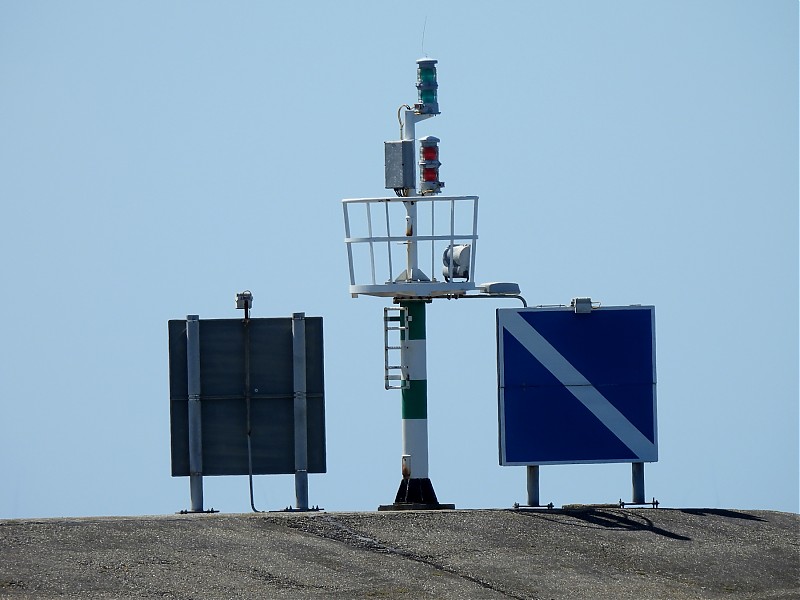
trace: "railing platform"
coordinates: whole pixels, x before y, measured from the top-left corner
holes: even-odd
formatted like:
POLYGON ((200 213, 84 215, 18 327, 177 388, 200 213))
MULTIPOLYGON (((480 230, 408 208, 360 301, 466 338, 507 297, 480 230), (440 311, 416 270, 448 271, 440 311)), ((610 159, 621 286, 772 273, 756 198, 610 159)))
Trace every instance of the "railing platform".
POLYGON ((477 289, 474 278, 477 235, 478 196, 438 196, 424 196, 342 199, 350 281, 349 290, 352 296, 364 295, 408 298, 459 297, 477 289), (453 277, 452 265, 443 267, 442 257, 446 249, 459 245, 469 245, 469 265, 466 277, 453 277))

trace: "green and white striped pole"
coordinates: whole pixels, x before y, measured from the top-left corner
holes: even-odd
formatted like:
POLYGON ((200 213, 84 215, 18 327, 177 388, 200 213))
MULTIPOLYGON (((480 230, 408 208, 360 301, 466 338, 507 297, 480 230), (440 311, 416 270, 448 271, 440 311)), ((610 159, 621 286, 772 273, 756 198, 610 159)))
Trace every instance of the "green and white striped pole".
POLYGON ((401 363, 406 384, 402 391, 402 428, 403 476, 395 501, 396 504, 421 504, 433 506, 440 506, 429 478, 428 447, 426 346, 426 300, 401 300, 400 305, 403 310, 401 320, 401 363))

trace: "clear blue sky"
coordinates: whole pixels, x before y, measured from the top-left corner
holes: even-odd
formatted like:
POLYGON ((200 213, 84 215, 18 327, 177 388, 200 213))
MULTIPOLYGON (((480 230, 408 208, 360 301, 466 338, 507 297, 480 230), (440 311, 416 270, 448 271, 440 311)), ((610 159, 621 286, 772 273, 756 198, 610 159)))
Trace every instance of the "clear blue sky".
MULTIPOLYGON (((647 492, 666 506, 798 510, 798 5, 796 1, 558 2, 432 2, 425 8, 386 2, 0 2, 0 176, 2 283, 0 305, 0 518, 170 513, 189 506, 188 480, 170 478, 167 321, 195 313, 207 318, 236 318, 233 294, 249 287, 255 295, 253 316, 321 315, 325 318, 328 474, 310 477, 310 501, 332 510, 371 510, 392 500, 399 482, 400 393, 383 391, 382 299, 350 298, 340 199, 383 195, 383 141, 398 138, 396 109, 415 100, 415 60, 424 54, 439 59, 441 117, 419 125, 417 134, 439 136, 447 193, 481 196, 476 279, 518 281, 529 304, 563 304, 587 295, 608 305, 642 303, 657 306, 660 462, 647 466, 647 492)), ((464 507, 506 507, 525 498, 525 468, 498 466, 494 304, 438 301, 427 312, 431 476, 441 501, 464 507)), ((630 496, 629 465, 542 467, 541 500, 557 503, 613 501, 630 496)), ((231 513, 250 509, 246 477, 207 478, 205 504, 231 513)), ((256 478, 256 505, 274 510, 295 502, 292 476, 256 478)))

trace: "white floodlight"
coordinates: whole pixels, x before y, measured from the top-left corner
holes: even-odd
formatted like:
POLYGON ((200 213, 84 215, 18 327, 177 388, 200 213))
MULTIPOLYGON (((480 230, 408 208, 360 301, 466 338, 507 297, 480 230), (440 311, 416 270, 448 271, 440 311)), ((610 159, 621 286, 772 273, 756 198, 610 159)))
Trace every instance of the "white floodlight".
POLYGON ((491 282, 487 283, 479 284, 479 292, 492 296, 518 296, 520 293, 520 288, 518 284, 513 282, 491 282))
POLYGON ((449 281, 458 278, 469 279, 470 253, 471 244, 454 244, 448 246, 445 250, 442 258, 444 266, 442 270, 443 275, 446 281, 449 281))

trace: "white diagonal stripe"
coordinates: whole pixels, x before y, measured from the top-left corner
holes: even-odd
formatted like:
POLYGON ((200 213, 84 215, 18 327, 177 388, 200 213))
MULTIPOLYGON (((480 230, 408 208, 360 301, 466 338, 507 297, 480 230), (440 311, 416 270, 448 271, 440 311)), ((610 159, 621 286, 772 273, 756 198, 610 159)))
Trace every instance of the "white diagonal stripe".
POLYGON ((615 407, 568 361, 517 312, 508 312, 502 327, 511 334, 521 344, 549 371, 591 412, 638 457, 645 458, 652 456, 655 452, 655 445, 643 434, 615 407))

